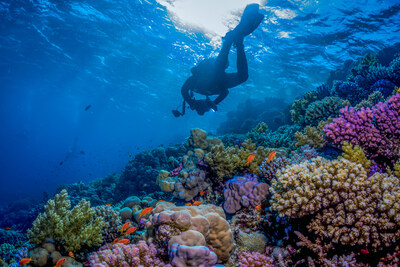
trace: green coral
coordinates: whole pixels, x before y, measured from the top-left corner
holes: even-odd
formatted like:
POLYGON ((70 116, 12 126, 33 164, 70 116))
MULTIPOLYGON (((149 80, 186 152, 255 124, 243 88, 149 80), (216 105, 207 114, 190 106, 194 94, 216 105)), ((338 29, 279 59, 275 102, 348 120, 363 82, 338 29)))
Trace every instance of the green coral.
POLYGON ((362 107, 367 108, 365 107, 370 107, 374 106, 380 102, 384 102, 385 100, 384 96, 383 95, 380 91, 375 91, 369 95, 368 98, 369 99, 364 99, 353 108, 357 111, 360 110, 361 110, 362 107))
POLYGON ((325 146, 325 140, 323 136, 323 128, 324 128, 326 124, 330 123, 334 120, 331 118, 327 119, 329 120, 319 122, 318 127, 313 127, 309 126, 305 127, 303 131, 301 132, 299 131, 295 133, 295 137, 297 141, 296 144, 297 147, 302 147, 300 146, 308 145, 314 148, 319 149, 325 146))
POLYGON ((56 195, 54 200, 49 200, 45 208, 45 212, 38 215, 33 224, 32 228, 27 231, 32 243, 36 244, 40 244, 47 238, 52 238, 56 241, 61 242, 66 251, 78 251, 83 245, 91 247, 99 245, 103 242, 102 233, 105 223, 102 217, 94 218, 95 210, 90 207, 90 203, 83 198, 78 205, 71 209, 70 210, 71 204, 69 200, 67 200, 68 194, 66 190, 62 190, 59 194, 56 195))
POLYGON ((238 237, 237 244, 244 249, 249 252, 257 252, 261 253, 265 252, 265 249, 267 240, 264 234, 257 232, 252 233, 250 234, 240 231, 238 235, 238 237))
POLYGON ((298 99, 294 101, 290 110, 292 121, 296 124, 304 124, 305 120, 305 116, 306 110, 310 104, 317 100, 318 98, 315 92, 307 92, 302 99, 298 99))
POLYGON ((252 143, 250 139, 248 139, 239 146, 234 146, 226 147, 223 145, 219 145, 212 147, 211 151, 205 155, 205 160, 217 176, 218 180, 223 181, 225 177, 229 177, 247 171, 253 174, 259 174, 259 167, 264 159, 272 152, 276 151, 276 157, 285 156, 287 155, 287 149, 279 149, 265 148, 262 146, 256 147, 256 145, 252 143), (254 158, 249 164, 248 162, 249 156, 254 154, 254 158))
POLYGON ((261 122, 257 124, 251 131, 252 133, 261 134, 265 133, 268 128, 268 126, 265 122, 261 122))
POLYGON ((338 97, 325 97, 324 99, 316 101, 310 104, 307 108, 305 112, 305 121, 307 125, 317 126, 320 121, 326 120, 330 117, 337 117, 339 114, 339 110, 346 106, 350 106, 350 102, 348 100, 344 100, 338 97))
POLYGON ((371 164, 371 161, 367 159, 363 150, 360 146, 357 145, 353 146, 354 145, 347 143, 349 142, 344 142, 342 148, 343 152, 342 157, 352 162, 354 162, 362 165, 367 172, 368 173, 369 173, 371 164))

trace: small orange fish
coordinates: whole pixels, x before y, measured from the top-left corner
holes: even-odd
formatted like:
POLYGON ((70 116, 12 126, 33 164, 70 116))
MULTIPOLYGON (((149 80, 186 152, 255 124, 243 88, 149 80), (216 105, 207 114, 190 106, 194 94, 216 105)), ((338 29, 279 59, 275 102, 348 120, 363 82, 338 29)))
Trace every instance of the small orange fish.
POLYGON ((154 208, 152 207, 148 207, 144 209, 139 213, 139 218, 146 215, 151 213, 154 208))
POLYGON ((276 154, 276 152, 274 151, 270 153, 268 157, 267 163, 268 163, 274 159, 276 154))
POLYGON ((201 196, 203 196, 205 193, 205 191, 202 191, 198 194, 201 196))
POLYGON ((192 206, 192 203, 189 202, 184 205, 188 206, 192 206))
POLYGON ((23 265, 24 266, 31 262, 32 261, 34 260, 31 258, 22 258, 19 263, 19 265, 23 265))
POLYGON ((109 206, 113 204, 110 203, 106 203, 108 204, 105 204, 105 206, 109 206))
POLYGON ((361 249, 361 253, 364 254, 369 254, 369 251, 366 249, 361 249))
POLYGON ((118 238, 114 239, 115 240, 111 243, 113 244, 116 244, 118 242, 118 238))
POLYGON ((252 155, 249 155, 247 160, 247 164, 250 164, 252 160, 253 161, 255 157, 255 154, 250 154, 252 155))
POLYGON ((58 260, 55 266, 55 267, 59 267, 63 265, 66 261, 66 258, 62 258, 58 260))
POLYGON ((192 206, 198 206, 202 204, 204 202, 202 201, 193 201, 192 206))
POLYGON ((256 210, 261 210, 261 204, 260 204, 256 206, 255 207, 256 210))
POLYGON ((13 228, 7 227, 4 229, 8 231, 12 229, 13 228))
POLYGON ((74 253, 71 251, 68 253, 69 257, 74 258, 74 253))
POLYGON ((128 239, 122 239, 120 240, 116 243, 121 243, 125 245, 129 244, 130 242, 130 240, 128 239))
POLYGON ((121 228, 121 233, 122 233, 130 227, 131 223, 130 221, 126 222, 121 228))
POLYGON ((130 227, 126 232, 125 234, 128 235, 133 233, 138 229, 135 227, 130 227))

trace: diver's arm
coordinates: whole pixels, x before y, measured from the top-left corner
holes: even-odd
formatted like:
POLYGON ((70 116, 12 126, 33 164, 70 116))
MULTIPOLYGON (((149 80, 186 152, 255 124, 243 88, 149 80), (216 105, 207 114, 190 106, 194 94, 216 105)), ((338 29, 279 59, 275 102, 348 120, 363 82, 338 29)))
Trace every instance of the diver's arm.
POLYGON ((191 76, 186 80, 181 89, 181 93, 184 100, 191 106, 195 103, 195 99, 190 95, 189 90, 193 89, 195 82, 193 76, 191 76))
POLYGON ((213 101, 215 105, 219 104, 220 102, 226 98, 229 92, 229 91, 230 90, 226 89, 222 91, 217 98, 213 101))

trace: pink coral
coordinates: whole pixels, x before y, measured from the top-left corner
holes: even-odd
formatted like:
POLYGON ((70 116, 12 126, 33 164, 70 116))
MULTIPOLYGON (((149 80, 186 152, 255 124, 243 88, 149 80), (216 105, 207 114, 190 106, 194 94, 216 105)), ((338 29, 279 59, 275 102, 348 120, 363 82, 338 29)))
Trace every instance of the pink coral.
POLYGON ((240 255, 239 260, 239 266, 242 267, 272 267, 274 266, 273 261, 270 257, 268 257, 265 255, 258 252, 246 253, 248 252, 244 252, 240 255))
POLYGON ((112 245, 106 245, 101 247, 99 251, 95 252, 90 256, 89 261, 90 266, 95 267, 126 267, 139 266, 143 267, 164 266, 172 266, 163 262, 156 256, 157 250, 154 244, 147 245, 145 241, 139 241, 138 244, 125 245, 120 243, 112 245))

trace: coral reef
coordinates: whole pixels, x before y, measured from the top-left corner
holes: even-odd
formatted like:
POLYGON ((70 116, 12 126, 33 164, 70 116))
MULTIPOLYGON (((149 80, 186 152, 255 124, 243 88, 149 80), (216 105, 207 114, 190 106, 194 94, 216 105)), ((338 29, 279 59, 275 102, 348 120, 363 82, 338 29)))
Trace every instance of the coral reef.
POLYGON ((266 255, 256 252, 249 253, 247 252, 243 252, 239 257, 239 262, 238 260, 239 267, 246 267, 250 266, 255 267, 272 267, 274 266, 273 261, 271 258, 266 256, 266 255))
POLYGON ((364 152, 361 147, 357 145, 355 146, 352 145, 347 142, 344 142, 342 148, 343 152, 342 157, 352 162, 354 162, 358 164, 361 164, 367 172, 368 174, 370 171, 371 161, 367 159, 364 152))
POLYGON ((125 245, 120 243, 111 245, 113 246, 106 245, 102 247, 96 252, 91 255, 89 259, 90 266, 94 266, 98 267, 105 266, 113 267, 126 266, 133 266, 137 267, 141 266, 146 267, 153 267, 172 266, 163 262, 156 256, 157 250, 154 244, 147 245, 145 241, 139 241, 138 244, 125 245))
POLYGON ((180 267, 210 267, 214 266, 217 262, 217 255, 208 248, 204 246, 191 246, 181 245, 175 242, 171 247, 170 258, 171 256, 171 262, 173 266, 180 267))
POLYGON ((187 146, 191 149, 200 149, 204 151, 208 152, 213 146, 222 144, 221 140, 217 138, 211 138, 207 136, 207 132, 203 130, 198 128, 195 128, 190 130, 190 135, 188 139, 187 140, 187 146))
POLYGON ((261 163, 271 152, 275 151, 277 157, 287 155, 287 149, 275 149, 265 148, 261 146, 257 147, 249 140, 244 141, 240 147, 238 146, 225 148, 223 145, 214 146, 210 152, 205 155, 205 160, 215 174, 219 181, 223 181, 226 178, 238 174, 242 174, 246 171, 253 174, 259 174, 259 166, 261 163), (248 162, 249 156, 255 154, 253 161, 248 162))
POLYGON ((233 248, 233 237, 224 213, 222 208, 212 205, 189 206, 183 207, 177 207, 171 203, 166 203, 162 202, 157 204, 153 214, 146 223, 147 233, 147 238, 148 242, 156 242, 163 248, 168 247, 167 245, 172 237, 177 236, 186 231, 193 230, 200 232, 205 238, 207 244, 218 257, 218 262, 223 262, 227 261, 233 248))
POLYGON ((311 215, 307 228, 321 238, 326 238, 343 245, 364 245, 375 249, 381 246, 388 246, 400 238, 400 219, 397 215, 400 208, 400 182, 396 177, 381 173, 376 173, 368 178, 365 170, 361 164, 357 164, 344 159, 329 161, 319 157, 312 160, 289 166, 277 174, 277 178, 272 181, 271 190, 272 195, 271 202, 271 208, 279 212, 280 216, 288 216, 292 218, 298 218, 311 215))
POLYGON ((99 245, 103 242, 102 237, 102 233, 105 223, 102 217, 94 218, 95 209, 90 208, 90 203, 84 199, 76 206, 70 210, 71 205, 69 200, 67 200, 68 195, 66 190, 62 190, 59 194, 56 195, 54 200, 49 200, 45 208, 45 212, 40 214, 33 223, 32 228, 28 230, 28 234, 32 243, 39 244, 43 242, 47 238, 52 238, 56 241, 60 241, 67 251, 75 251, 80 249, 84 245, 89 247, 99 245))
POLYGON ((266 129, 264 132, 254 131, 253 130, 247 134, 247 138, 251 140, 257 147, 260 146, 272 148, 276 148, 285 147, 291 149, 295 149, 294 134, 301 129, 298 125, 285 125, 280 127, 275 131, 269 130, 271 129, 266 129))
POLYGON ((105 223, 103 231, 102 230, 103 241, 107 243, 111 242, 116 238, 118 237, 120 228, 122 225, 121 218, 118 211, 114 209, 110 206, 98 206, 94 208, 95 210, 94 217, 97 218, 103 218, 103 219, 105 223))
POLYGON ((264 234, 257 232, 251 233, 249 234, 242 231, 239 231, 237 241, 237 245, 245 249, 249 252, 256 252, 261 253, 265 252, 266 244, 267 240, 264 234))
POLYGON ((319 122, 317 127, 307 126, 306 126, 302 132, 299 131, 295 133, 295 137, 297 141, 296 144, 297 147, 301 147, 305 145, 308 145, 314 148, 318 149, 322 149, 325 145, 325 140, 323 136, 323 129, 325 125, 332 122, 331 118, 327 119, 329 120, 319 122))
POLYGON ((244 176, 235 177, 229 180, 225 183, 224 194, 225 201, 223 206, 225 211, 228 213, 233 214, 235 213, 244 207, 247 208, 253 208, 261 204, 261 201, 267 198, 269 191, 269 186, 265 183, 259 182, 257 176, 246 175, 244 176))
POLYGON ((390 98, 387 102, 382 102, 371 108, 362 109, 357 112, 352 108, 345 108, 341 110, 341 114, 339 118, 335 118, 332 123, 325 126, 324 131, 327 141, 340 148, 345 141, 355 145, 361 146, 368 157, 383 165, 392 164, 400 157, 400 94, 396 94, 390 98))
POLYGON ((385 100, 385 99, 381 92, 377 91, 373 91, 368 97, 368 98, 361 101, 355 106, 354 107, 355 110, 358 111, 363 107, 365 108, 374 106, 380 102, 386 101, 385 100))
POLYGON ((310 104, 307 108, 305 112, 305 124, 312 126, 316 126, 321 121, 325 121, 331 117, 335 117, 339 114, 339 110, 346 106, 350 106, 350 102, 348 100, 344 100, 338 97, 326 97, 326 98, 314 102, 310 104))
POLYGON ((298 99, 294 101, 290 110, 291 116, 292 121, 296 124, 303 125, 305 122, 305 117, 306 111, 309 105, 314 102, 318 100, 318 97, 316 93, 312 92, 307 92, 302 99, 298 99))
POLYGON ((260 177, 263 181, 268 182, 270 182, 274 177, 275 179, 275 173, 280 169, 286 166, 292 162, 286 157, 279 157, 277 158, 276 158, 272 161, 268 162, 268 159, 266 159, 261 163, 260 170, 260 177))

